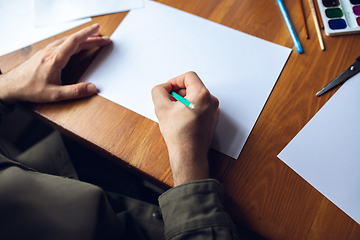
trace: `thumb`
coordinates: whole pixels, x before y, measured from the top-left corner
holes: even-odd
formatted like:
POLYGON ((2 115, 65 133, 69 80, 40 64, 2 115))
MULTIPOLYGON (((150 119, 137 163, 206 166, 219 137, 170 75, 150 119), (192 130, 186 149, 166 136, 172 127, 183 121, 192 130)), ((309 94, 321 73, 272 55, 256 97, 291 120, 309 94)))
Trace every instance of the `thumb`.
POLYGON ((99 92, 98 91, 98 90, 94 84, 86 82, 81 82, 83 83, 71 84, 73 85, 57 86, 55 90, 58 93, 54 94, 54 98, 50 100, 54 101, 58 101, 67 100, 86 97, 91 96, 99 92))

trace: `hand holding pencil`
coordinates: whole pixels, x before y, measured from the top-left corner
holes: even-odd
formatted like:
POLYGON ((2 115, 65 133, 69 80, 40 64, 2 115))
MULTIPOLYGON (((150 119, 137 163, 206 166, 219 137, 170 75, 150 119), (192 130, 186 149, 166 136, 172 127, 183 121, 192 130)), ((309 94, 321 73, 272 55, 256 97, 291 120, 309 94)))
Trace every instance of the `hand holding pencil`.
POLYGON ((172 79, 165 83, 154 87, 152 91, 153 102, 154 102, 156 115, 159 121, 160 130, 166 143, 168 149, 170 162, 173 173, 174 183, 175 186, 188 182, 196 180, 205 179, 209 177, 207 156, 219 117, 218 99, 211 94, 195 72, 188 72, 172 79), (183 103, 170 96, 172 91, 176 92, 196 106, 193 110, 183 103))

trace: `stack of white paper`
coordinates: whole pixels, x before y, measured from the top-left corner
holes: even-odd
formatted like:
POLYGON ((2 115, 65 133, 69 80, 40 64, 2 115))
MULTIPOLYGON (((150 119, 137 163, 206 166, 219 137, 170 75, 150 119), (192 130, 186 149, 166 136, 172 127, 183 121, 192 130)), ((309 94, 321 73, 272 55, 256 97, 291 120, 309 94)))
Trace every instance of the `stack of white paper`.
POLYGON ((88 22, 92 20, 88 17, 130 10, 131 9, 144 7, 143 0, 54 0, 18 0, 14 1, 0 1, 0 30, 2 34, 0 40, 0 56, 4 55, 35 43, 88 22))
POLYGON ((39 26, 55 24, 74 20, 89 17, 125 11, 132 9, 137 8, 143 7, 143 0, 75 0, 34 0, 35 16, 35 26, 39 26))
POLYGON ((30 45, 78 26, 90 21, 91 18, 84 19, 40 28, 36 28, 33 23, 34 15, 34 10, 32 0, 18 0, 14 1, 0 1, 0 30, 1 34, 0 43, 0 56, 4 55, 30 45))

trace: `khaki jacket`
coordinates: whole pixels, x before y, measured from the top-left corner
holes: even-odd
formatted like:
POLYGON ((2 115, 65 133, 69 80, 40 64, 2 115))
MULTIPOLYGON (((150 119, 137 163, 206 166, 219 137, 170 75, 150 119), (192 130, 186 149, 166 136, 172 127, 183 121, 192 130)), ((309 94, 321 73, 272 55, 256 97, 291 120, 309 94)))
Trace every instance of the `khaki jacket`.
POLYGON ((228 214, 224 212, 221 204, 222 198, 222 187, 216 180, 206 180, 189 183, 169 190, 159 197, 160 207, 119 195, 106 195, 104 191, 96 186, 76 180, 40 173, 27 168, 0 155, 0 239, 64 239, 68 240, 95 239, 221 239, 237 239, 236 230, 228 214), (116 201, 116 209, 110 206, 109 201, 116 201))
MULTIPOLYGON (((236 230, 229 216, 222 208, 223 188, 216 180, 205 180, 188 183, 171 189, 160 196, 159 201, 160 207, 120 195, 105 193, 100 187, 77 180, 38 172, 17 162, 5 157, 0 153, 0 239, 50 239, 54 240, 127 239, 131 240, 192 239, 238 239, 236 230)), ((0 102, 0 118, 12 110, 0 102)), ((36 156, 39 150, 35 148, 32 155, 36 156)), ((54 157, 55 165, 60 163, 54 157)))

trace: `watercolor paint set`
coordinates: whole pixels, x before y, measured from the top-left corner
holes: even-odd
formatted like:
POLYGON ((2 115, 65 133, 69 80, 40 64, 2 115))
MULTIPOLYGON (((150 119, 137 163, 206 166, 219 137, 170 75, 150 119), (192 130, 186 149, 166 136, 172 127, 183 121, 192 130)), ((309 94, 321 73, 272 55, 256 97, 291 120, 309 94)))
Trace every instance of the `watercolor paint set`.
POLYGON ((323 23, 326 36, 344 35, 345 34, 360 33, 360 0, 317 0, 318 6, 323 23))

